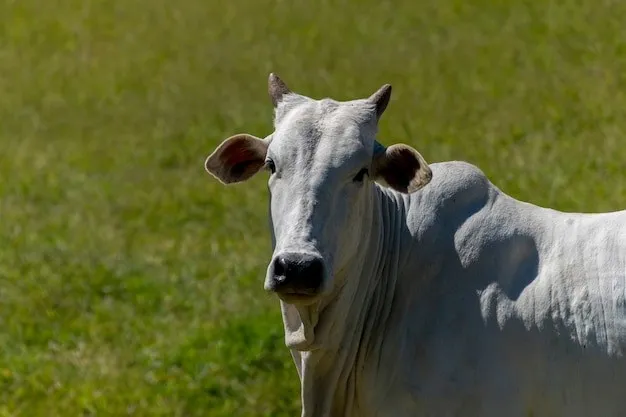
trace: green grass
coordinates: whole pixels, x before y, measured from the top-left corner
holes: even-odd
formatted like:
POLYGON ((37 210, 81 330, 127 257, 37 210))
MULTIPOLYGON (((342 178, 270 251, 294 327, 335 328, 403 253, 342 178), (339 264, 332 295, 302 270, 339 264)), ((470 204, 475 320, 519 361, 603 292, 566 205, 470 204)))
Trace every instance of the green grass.
POLYGON ((379 133, 384 143, 407 142, 417 147, 430 162, 460 158, 479 165, 504 192, 538 204, 571 211, 610 211, 626 207, 626 3, 608 0, 518 1, 456 0, 402 1, 321 1, 312 6, 300 1, 236 0, 228 3, 205 0, 1 0, 0 9, 0 416, 294 416, 299 414, 298 377, 285 347, 277 302, 262 290, 263 273, 271 251, 267 226, 265 177, 261 176, 244 185, 224 189, 204 172, 203 160, 223 138, 243 130, 263 137, 271 131, 271 105, 266 93, 266 76, 274 70, 295 90, 316 97, 353 98, 367 96, 385 82, 393 83, 394 94, 379 133))

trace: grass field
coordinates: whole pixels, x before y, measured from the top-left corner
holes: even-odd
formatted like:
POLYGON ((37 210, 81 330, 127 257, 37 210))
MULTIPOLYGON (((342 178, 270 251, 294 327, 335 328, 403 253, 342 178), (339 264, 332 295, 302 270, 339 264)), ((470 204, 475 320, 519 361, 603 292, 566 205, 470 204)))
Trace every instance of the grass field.
POLYGON ((498 187, 518 198, 568 211, 607 211, 626 208, 626 2, 603 0, 522 1, 452 0, 347 1, 191 0, 0 0, 0 416, 46 417, 101 416, 295 416, 299 414, 298 379, 283 341, 278 303, 261 289, 270 252, 264 174, 244 185, 224 189, 203 171, 203 160, 223 138, 242 131, 262 136, 271 132, 271 105, 266 93, 266 76, 274 70, 295 90, 316 97, 353 98, 367 96, 385 82, 393 83, 394 94, 381 126, 380 141, 411 143, 431 162, 454 159, 467 160, 480 166, 498 187))

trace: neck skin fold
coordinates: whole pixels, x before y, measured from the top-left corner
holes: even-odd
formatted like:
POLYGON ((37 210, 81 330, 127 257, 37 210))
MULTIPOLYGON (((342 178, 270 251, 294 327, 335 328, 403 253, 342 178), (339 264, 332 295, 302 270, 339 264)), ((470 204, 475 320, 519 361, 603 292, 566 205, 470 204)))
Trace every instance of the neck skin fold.
POLYGON ((361 227, 360 246, 347 268, 335 272, 336 282, 342 283, 340 288, 335 288, 331 294, 319 303, 309 306, 296 306, 281 302, 286 342, 289 346, 301 380, 302 417, 351 417, 350 413, 359 408, 359 399, 357 395, 359 376, 366 358, 369 363, 378 363, 381 352, 377 351, 378 341, 384 337, 386 324, 391 312, 400 262, 399 255, 404 233, 408 233, 406 225, 407 197, 372 184, 366 199, 367 206, 361 227))

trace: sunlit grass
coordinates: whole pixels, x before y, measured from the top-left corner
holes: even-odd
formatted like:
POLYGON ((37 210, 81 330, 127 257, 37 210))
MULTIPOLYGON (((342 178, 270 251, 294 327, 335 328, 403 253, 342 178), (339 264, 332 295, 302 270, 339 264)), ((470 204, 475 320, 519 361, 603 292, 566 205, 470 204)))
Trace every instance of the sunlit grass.
POLYGON ((0 7, 0 416, 293 416, 299 413, 298 377, 284 344, 277 302, 262 291, 262 279, 270 253, 264 177, 226 189, 203 172, 203 160, 223 138, 244 130, 262 137, 271 131, 271 106, 265 90, 268 72, 277 71, 294 90, 315 97, 353 98, 368 96, 386 81, 394 84, 393 98, 381 125, 380 138, 384 143, 407 142, 418 148, 428 161, 459 159, 478 164, 503 191, 537 204, 573 211, 602 211, 626 208, 626 3, 573 0, 558 2, 471 1, 337 1, 305 2, 165 0, 5 0, 0 7))

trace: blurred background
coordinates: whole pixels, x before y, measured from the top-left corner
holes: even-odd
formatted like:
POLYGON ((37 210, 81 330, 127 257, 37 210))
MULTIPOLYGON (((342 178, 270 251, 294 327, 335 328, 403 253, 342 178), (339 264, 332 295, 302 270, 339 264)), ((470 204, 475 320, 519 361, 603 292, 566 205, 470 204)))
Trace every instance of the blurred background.
POLYGON ((566 211, 610 211, 626 208, 626 2, 606 0, 516 1, 494 0, 322 0, 314 2, 276 0, 0 0, 0 416, 299 416, 298 378, 284 343, 278 303, 261 289, 271 249, 267 222, 265 174, 238 186, 225 188, 203 171, 204 158, 226 137, 244 131, 263 137, 271 132, 272 107, 266 91, 268 73, 275 70, 293 90, 317 98, 329 96, 341 100, 366 97, 386 82, 394 86, 393 98, 379 128, 382 143, 408 142, 430 161, 465 160, 478 165, 501 190, 517 198, 566 211))

